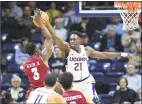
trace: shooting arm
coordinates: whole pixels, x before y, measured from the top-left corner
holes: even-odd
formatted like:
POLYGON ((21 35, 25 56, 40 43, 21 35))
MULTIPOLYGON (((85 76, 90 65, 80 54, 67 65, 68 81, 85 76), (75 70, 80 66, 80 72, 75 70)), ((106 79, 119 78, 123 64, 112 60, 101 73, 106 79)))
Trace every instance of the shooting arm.
POLYGON ((53 45, 52 41, 52 37, 47 28, 41 23, 40 26, 42 30, 42 32, 46 39, 45 40, 43 46, 42 52, 42 56, 44 61, 47 62, 50 57, 51 57, 52 53, 52 43, 53 45))
POLYGON ((50 23, 47 23, 46 27, 47 27, 53 38, 53 39, 57 45, 62 51, 69 52, 70 50, 69 44, 61 39, 55 32, 53 28, 50 23))

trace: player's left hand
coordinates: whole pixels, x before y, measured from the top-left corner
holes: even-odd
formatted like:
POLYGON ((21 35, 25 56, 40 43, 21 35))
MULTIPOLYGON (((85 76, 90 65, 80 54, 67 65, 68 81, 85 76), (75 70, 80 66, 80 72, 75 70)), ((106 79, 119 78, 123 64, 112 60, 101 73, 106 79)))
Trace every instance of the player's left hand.
POLYGON ((121 53, 121 56, 124 57, 129 58, 127 59, 132 59, 134 56, 130 53, 121 53))

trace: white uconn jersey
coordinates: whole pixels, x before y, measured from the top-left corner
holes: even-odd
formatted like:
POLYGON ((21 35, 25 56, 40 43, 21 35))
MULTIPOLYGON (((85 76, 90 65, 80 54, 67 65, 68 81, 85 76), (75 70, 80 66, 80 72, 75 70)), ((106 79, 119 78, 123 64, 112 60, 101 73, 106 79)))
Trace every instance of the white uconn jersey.
POLYGON ((53 92, 55 91, 48 89, 44 88, 46 87, 40 87, 42 88, 38 88, 31 92, 29 97, 27 101, 27 104, 47 104, 47 99, 49 95, 53 92))
POLYGON ((75 51, 71 49, 68 56, 67 62, 67 66, 66 70, 67 72, 71 72, 72 73, 74 77, 74 81, 81 80, 89 76, 90 74, 89 75, 88 64, 88 56, 86 54, 85 47, 82 45, 80 45, 81 51, 82 52, 78 53, 75 51))

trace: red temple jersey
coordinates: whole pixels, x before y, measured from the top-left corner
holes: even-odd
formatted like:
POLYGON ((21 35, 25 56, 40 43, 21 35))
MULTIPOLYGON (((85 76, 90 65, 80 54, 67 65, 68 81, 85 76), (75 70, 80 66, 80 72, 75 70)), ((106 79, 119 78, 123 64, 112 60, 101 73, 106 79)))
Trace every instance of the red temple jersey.
POLYGON ((41 87, 45 86, 44 85, 44 83, 46 76, 50 71, 49 67, 45 64, 41 56, 34 55, 30 57, 31 58, 27 60, 24 65, 24 70, 26 74, 27 75, 30 82, 30 90, 35 89, 41 87))
POLYGON ((67 104, 87 104, 87 103, 86 99, 82 93, 78 91, 72 90, 73 91, 68 91, 63 93, 62 96, 63 97, 66 99, 67 104))

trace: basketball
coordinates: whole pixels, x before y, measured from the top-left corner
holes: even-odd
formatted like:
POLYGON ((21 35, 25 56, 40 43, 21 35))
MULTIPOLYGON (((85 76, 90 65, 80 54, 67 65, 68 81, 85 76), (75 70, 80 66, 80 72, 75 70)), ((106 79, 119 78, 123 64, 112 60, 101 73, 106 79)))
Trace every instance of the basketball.
MULTIPOLYGON (((42 11, 41 17, 41 21, 44 25, 48 23, 46 22, 49 22, 49 18, 47 14, 46 13, 42 11)), ((40 27, 39 24, 34 20, 36 19, 33 19, 33 23, 38 27, 40 27)))

